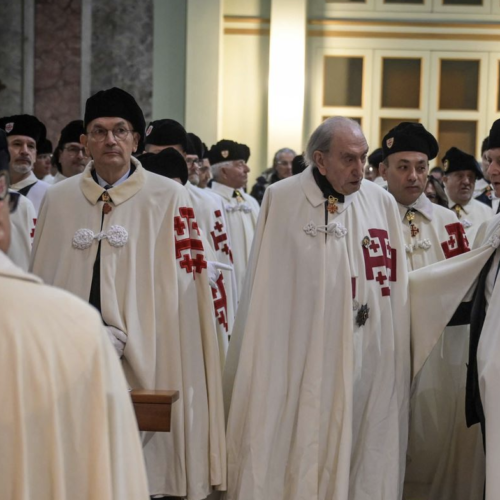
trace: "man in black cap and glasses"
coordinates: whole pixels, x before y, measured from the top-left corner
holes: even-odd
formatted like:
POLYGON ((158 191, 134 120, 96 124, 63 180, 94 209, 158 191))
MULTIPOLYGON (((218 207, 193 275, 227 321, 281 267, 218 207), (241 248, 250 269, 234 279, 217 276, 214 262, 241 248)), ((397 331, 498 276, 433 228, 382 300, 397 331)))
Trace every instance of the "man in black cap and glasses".
POLYGON ((45 140, 46 134, 46 127, 34 116, 25 114, 5 117, 0 119, 0 128, 4 130, 7 136, 10 156, 10 166, 9 170, 11 179, 11 189, 12 189, 27 197, 33 204, 38 214, 41 203, 46 192, 50 185, 38 179, 34 174, 33 169, 37 156, 37 144, 45 140))
POLYGON ((134 389, 178 389, 181 398, 172 414, 172 433, 148 433, 142 438, 151 495, 205 498, 215 487, 223 489, 225 485, 225 453, 223 409, 221 403, 221 375, 212 301, 207 274, 207 263, 194 212, 187 191, 175 181, 147 172, 133 155, 144 135, 145 123, 142 111, 132 96, 121 89, 113 88, 96 93, 87 100, 84 119, 85 134, 80 139, 92 158, 82 174, 69 178, 51 188, 42 206, 34 244, 33 271, 47 282, 68 290, 94 305, 100 312, 108 334, 120 357, 129 385, 134 389))

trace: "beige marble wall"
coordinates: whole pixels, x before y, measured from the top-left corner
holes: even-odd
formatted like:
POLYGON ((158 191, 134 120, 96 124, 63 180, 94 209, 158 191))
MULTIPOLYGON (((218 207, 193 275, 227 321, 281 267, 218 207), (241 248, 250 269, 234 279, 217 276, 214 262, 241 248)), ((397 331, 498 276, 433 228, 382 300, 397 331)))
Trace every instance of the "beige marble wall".
POLYGON ((35 12, 35 115, 46 125, 49 139, 53 141, 54 147, 61 130, 70 121, 81 118, 80 99, 81 55, 81 0, 36 0, 35 12))
POLYGON ((142 108, 147 120, 151 117, 152 90, 153 84, 153 0, 108 0, 104 2, 96 0, 92 4, 92 41, 91 74, 91 93, 116 86, 121 88, 132 94, 142 108))
POLYGON ((21 113, 22 108, 22 90, 23 70, 22 63, 23 59, 22 54, 23 27, 22 16, 22 2, 18 0, 1 0, 0 5, 0 17, 2 20, 2 28, 0 31, 0 116, 4 116, 21 113))

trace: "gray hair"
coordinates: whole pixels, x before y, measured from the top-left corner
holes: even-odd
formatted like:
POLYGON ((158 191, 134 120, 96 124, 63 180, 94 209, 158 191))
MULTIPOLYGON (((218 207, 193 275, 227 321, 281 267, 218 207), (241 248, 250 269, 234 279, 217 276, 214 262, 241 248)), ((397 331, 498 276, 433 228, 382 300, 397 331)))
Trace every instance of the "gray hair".
POLYGON ((293 149, 285 147, 278 150, 275 154, 273 158, 273 167, 275 167, 277 163, 278 159, 281 154, 288 153, 292 154, 295 158, 296 154, 296 153, 293 149))
POLYGON ((218 182, 217 181, 220 176, 222 167, 223 168, 232 165, 233 161, 226 161, 218 163, 211 165, 211 170, 214 181, 218 182))
POLYGON ((319 125, 312 134, 308 142, 304 155, 305 164, 308 166, 316 166, 313 157, 315 151, 320 151, 324 153, 329 151, 332 139, 336 131, 343 128, 349 128, 361 131, 360 125, 355 120, 340 116, 339 116, 329 118, 319 125))

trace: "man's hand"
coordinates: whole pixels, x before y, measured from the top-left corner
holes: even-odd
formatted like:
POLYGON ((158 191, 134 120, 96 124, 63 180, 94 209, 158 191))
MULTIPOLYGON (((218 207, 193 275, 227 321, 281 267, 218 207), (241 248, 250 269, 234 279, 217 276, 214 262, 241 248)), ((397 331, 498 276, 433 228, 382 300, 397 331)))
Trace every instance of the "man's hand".
POLYGON ((217 281, 221 273, 221 270, 227 270, 232 271, 233 267, 229 265, 224 264, 214 261, 208 261, 207 271, 208 273, 208 277, 209 283, 212 288, 217 289, 217 281))
POLYGON ((127 336, 124 332, 112 326, 104 326, 109 338, 113 345, 120 359, 123 355, 124 351, 127 340, 127 336))

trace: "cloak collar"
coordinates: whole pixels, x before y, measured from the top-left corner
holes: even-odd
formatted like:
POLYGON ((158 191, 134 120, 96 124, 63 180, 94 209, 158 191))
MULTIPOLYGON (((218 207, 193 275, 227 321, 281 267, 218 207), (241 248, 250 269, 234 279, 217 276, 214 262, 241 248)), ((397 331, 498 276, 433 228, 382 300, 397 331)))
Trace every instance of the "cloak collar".
MULTIPOLYGON (((309 166, 300 175, 301 185, 306 197, 311 205, 315 208, 325 203, 326 200, 322 191, 315 181, 313 173, 313 167, 309 166)), ((356 198, 358 191, 350 195, 345 195, 343 203, 338 202, 338 209, 337 213, 343 213, 356 198)))
MULTIPOLYGON (((117 206, 128 200, 141 190, 145 183, 146 179, 146 174, 140 162, 135 158, 131 156, 131 161, 136 168, 132 175, 122 183, 115 187, 111 188, 108 192, 114 205, 117 206)), ((94 162, 90 161, 81 176, 80 185, 83 193, 87 200, 95 206, 105 191, 93 178, 91 172, 93 168, 94 162)))
POLYGON ((11 185, 10 187, 16 191, 20 190, 27 186, 31 185, 39 181, 39 180, 32 171, 31 171, 28 177, 16 183, 11 185))
POLYGON ((398 203, 399 212, 402 220, 404 223, 406 214, 409 209, 413 209, 423 215, 427 219, 432 222, 433 218, 434 208, 432 203, 423 192, 416 201, 412 205, 408 206, 403 205, 398 203))
POLYGON ((40 284, 44 282, 38 277, 32 274, 27 273, 17 266, 0 250, 0 275, 9 278, 13 278, 40 284))
MULTIPOLYGON (((212 189, 228 201, 231 201, 233 198, 234 188, 232 188, 223 184, 213 181, 212 184, 212 189)), ((243 194, 242 190, 240 188, 240 192, 243 194)))

